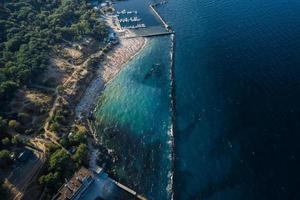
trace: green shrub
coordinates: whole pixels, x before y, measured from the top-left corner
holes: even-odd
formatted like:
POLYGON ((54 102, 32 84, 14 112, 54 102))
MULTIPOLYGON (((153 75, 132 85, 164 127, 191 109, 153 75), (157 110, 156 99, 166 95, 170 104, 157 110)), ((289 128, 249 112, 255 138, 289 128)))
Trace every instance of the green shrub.
POLYGON ((17 134, 13 136, 11 140, 12 144, 17 145, 18 146, 22 144, 22 142, 21 138, 19 134, 17 134))
MULTIPOLYGON (((3 119, 0 115, 0 132, 5 132, 7 128, 7 120, 3 119)), ((1 138, 1 134, 0 136, 1 138)))
POLYGON ((60 143, 60 144, 66 148, 68 148, 70 144, 68 137, 65 135, 62 137, 61 136, 60 143))
POLYGON ((82 143, 86 143, 87 137, 87 135, 81 132, 76 132, 69 136, 69 140, 71 144, 72 143, 74 145, 82 143))
POLYGON ((2 144, 6 146, 10 144, 10 139, 8 137, 4 137, 6 138, 2 139, 2 144))
POLYGON ((10 155, 10 151, 6 150, 1 150, 0 153, 0 167, 1 167, 3 168, 8 166, 11 162, 10 155))
POLYGON ((15 120, 10 120, 8 124, 9 127, 13 129, 16 129, 19 125, 19 123, 15 120))
POLYGON ((41 176, 39 179, 39 183, 48 186, 46 187, 55 188, 59 186, 60 185, 58 185, 60 181, 59 178, 59 174, 58 172, 52 173, 54 172, 51 172, 46 175, 41 176))
POLYGON ((59 123, 55 122, 53 123, 51 123, 50 127, 49 127, 51 131, 56 132, 58 132, 60 130, 61 126, 59 123))
POLYGON ((72 158, 80 165, 86 161, 87 161, 88 153, 88 149, 86 144, 80 144, 77 149, 75 153, 72 158))
POLYGON ((49 169, 53 171, 58 171, 62 172, 68 169, 72 163, 72 162, 69 155, 63 150, 62 149, 58 149, 60 150, 56 150, 50 157, 49 164, 49 169))
POLYGON ((18 119, 21 123, 25 124, 23 123, 26 123, 30 122, 30 116, 26 113, 18 113, 18 119))

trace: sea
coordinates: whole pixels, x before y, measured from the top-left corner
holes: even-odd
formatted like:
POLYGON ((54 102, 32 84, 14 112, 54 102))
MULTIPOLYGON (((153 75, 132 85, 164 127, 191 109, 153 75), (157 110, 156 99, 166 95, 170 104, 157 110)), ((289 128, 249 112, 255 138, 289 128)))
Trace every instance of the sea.
MULTIPOLYGON (((169 0, 166 4, 160 5, 158 11, 174 30, 176 35, 174 68, 175 72, 174 76, 170 76, 171 59, 170 52, 172 44, 170 36, 149 38, 144 49, 134 59, 127 63, 114 80, 109 83, 100 98, 95 112, 98 134, 102 141, 117 157, 113 170, 114 176, 151 200, 177 199, 186 200, 300 200, 300 194, 300 68, 300 0, 169 0), (174 80, 176 93, 172 94, 170 84, 174 80), (170 104, 175 100, 175 110, 170 104), (175 120, 171 117, 175 113, 175 120)), ((116 3, 117 9, 138 10, 147 25, 154 23, 148 4, 159 1, 145 0, 130 0, 116 3)))

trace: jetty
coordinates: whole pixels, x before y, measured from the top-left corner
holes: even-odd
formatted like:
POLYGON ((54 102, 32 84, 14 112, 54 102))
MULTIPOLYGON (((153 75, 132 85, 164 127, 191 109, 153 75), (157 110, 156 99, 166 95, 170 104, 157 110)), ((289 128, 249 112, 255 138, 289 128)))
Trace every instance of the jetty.
POLYGON ((142 35, 138 35, 132 36, 123 37, 124 39, 128 39, 140 37, 154 37, 161 36, 170 35, 173 33, 167 32, 162 32, 158 33, 148 33, 143 35, 142 33, 142 35))
POLYGON ((150 8, 157 17, 161 22, 165 28, 168 32, 172 32, 172 29, 171 28, 166 22, 159 14, 156 10, 155 7, 158 5, 162 5, 158 3, 159 4, 152 4, 149 6, 150 8))
MULTIPOLYGON (((171 167, 172 169, 173 174, 175 170, 175 147, 176 149, 175 142, 175 136, 176 126, 175 128, 176 120, 176 95, 175 76, 175 54, 176 40, 175 33, 172 33, 171 38, 172 44, 170 54, 170 93, 171 93, 170 97, 171 101, 170 105, 171 119, 171 129, 172 133, 171 135, 171 139, 172 153, 171 151, 172 165, 171 167)), ((172 175, 171 180, 171 186, 172 190, 173 192, 174 183, 174 178, 172 175)), ((173 193, 172 191, 171 198, 172 200, 175 199, 176 199, 174 192, 173 193)))
MULTIPOLYGON (((172 29, 156 10, 155 8, 160 5, 167 3, 167 1, 163 1, 158 3, 150 5, 150 8, 157 17, 160 20, 167 32, 167 33, 163 34, 157 34, 156 36, 162 35, 166 35, 168 33, 171 35, 171 40, 170 61, 170 96, 171 104, 170 102, 171 122, 171 142, 172 150, 171 155, 172 161, 171 165, 172 173, 174 173, 175 169, 175 147, 176 149, 175 142, 175 135, 176 127, 175 129, 176 119, 176 96, 175 75, 175 54, 176 40, 175 33, 172 29)), ((170 183, 169 184, 171 188, 172 193, 171 194, 171 200, 176 199, 175 194, 173 191, 174 187, 174 179, 173 174, 170 179, 170 183)))

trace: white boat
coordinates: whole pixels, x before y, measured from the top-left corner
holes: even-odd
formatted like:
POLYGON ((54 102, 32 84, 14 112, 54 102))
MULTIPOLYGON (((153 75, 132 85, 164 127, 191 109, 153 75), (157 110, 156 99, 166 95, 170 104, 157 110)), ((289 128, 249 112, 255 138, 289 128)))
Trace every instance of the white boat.
POLYGON ((136 11, 127 11, 127 14, 138 14, 138 12, 136 11))
POLYGON ((135 17, 131 17, 128 19, 132 22, 138 22, 142 20, 141 18, 135 17))
POLYGON ((117 13, 118 15, 122 14, 126 14, 126 10, 124 9, 121 11, 117 11, 117 13))
POLYGON ((118 20, 121 22, 127 22, 131 21, 127 18, 122 18, 118 20))

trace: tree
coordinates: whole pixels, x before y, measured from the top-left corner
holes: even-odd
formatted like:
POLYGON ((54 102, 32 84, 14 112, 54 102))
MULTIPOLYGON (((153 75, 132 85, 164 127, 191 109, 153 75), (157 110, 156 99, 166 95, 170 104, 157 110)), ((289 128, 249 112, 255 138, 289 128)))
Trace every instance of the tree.
POLYGON ((58 132, 59 131, 61 127, 59 123, 55 122, 53 123, 51 123, 50 127, 49 127, 51 131, 58 132))
POLYGON ((8 191, 7 187, 4 185, 4 181, 1 177, 0 182, 0 195, 3 199, 7 199, 8 191))
POLYGON ((87 129, 83 126, 79 125, 77 125, 74 131, 75 131, 75 133, 69 136, 69 140, 72 144, 76 145, 74 144, 86 143, 87 137, 87 133, 88 133, 87 129))
POLYGON ((25 124, 23 123, 26 123, 30 121, 30 116, 26 113, 18 113, 18 119, 21 123, 25 124))
POLYGON ((22 142, 22 141, 19 134, 17 134, 13 136, 11 140, 12 144, 17 145, 17 146, 23 143, 22 142))
MULTIPOLYGON (((7 120, 4 120, 0 115, 0 132, 5 132, 7 128, 7 120)), ((1 138, 1 134, 0 136, 1 138)))
POLYGON ((0 85, 0 99, 1 97, 5 98, 9 98, 13 96, 12 95, 17 89, 19 85, 16 82, 8 80, 7 81, 1 82, 0 85))
POLYGON ((64 123, 65 121, 65 117, 64 116, 59 114, 55 114, 54 118, 53 119, 55 122, 60 123, 64 123))
POLYGON ((59 186, 58 183, 59 185, 59 174, 58 172, 52 173, 54 172, 51 172, 46 175, 41 176, 39 179, 40 184, 46 185, 46 186, 51 188, 55 188, 59 186))
POLYGON ((20 129, 20 123, 15 120, 10 120, 8 124, 9 128, 13 129, 14 130, 18 129, 19 127, 20 129))
POLYGON ((74 155, 73 154, 73 159, 80 165, 85 161, 87 161, 88 152, 87 145, 85 144, 80 144, 77 149, 74 155))
POLYGON ((77 134, 78 133, 86 135, 88 132, 85 126, 79 125, 76 126, 77 130, 77 134))
POLYGON ((85 143, 86 141, 86 135, 80 132, 77 132, 75 133, 70 136, 69 137, 69 141, 74 145, 81 143, 85 143))
POLYGON ((61 94, 64 92, 64 86, 60 85, 58 86, 57 87, 57 91, 60 95, 61 94))
POLYGON ((1 167, 3 168, 8 166, 11 162, 10 155, 10 151, 6 150, 1 150, 0 153, 0 167, 1 167))
POLYGON ((10 139, 8 137, 4 137, 6 138, 2 139, 2 144, 6 146, 10 144, 10 139))
POLYGON ((73 163, 72 162, 69 156, 63 149, 60 149, 56 151, 50 156, 49 167, 50 165, 50 170, 58 171, 62 172, 68 168, 69 164, 73 163))
POLYGON ((65 136, 62 136, 59 143, 66 148, 68 148, 70 144, 69 140, 67 136, 68 135, 63 135, 65 136))

